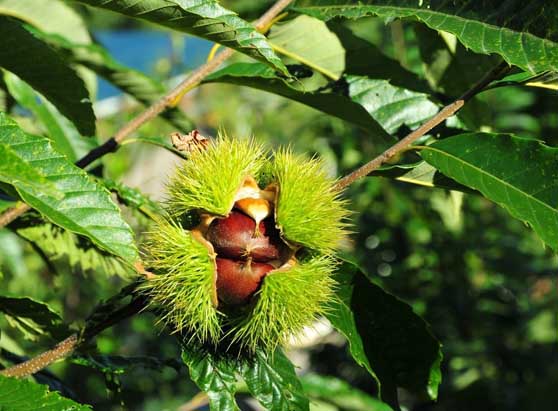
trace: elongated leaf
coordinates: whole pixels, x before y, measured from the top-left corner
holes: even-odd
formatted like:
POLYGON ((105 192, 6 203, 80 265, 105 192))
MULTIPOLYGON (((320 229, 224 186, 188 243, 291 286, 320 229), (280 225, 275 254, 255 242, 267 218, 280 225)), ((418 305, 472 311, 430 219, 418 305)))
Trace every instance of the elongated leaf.
POLYGON ((337 301, 333 302, 328 317, 334 327, 346 336, 351 345, 351 353, 359 364, 369 365, 379 380, 382 399, 392 405, 397 403, 396 396, 396 387, 403 387, 417 393, 426 393, 430 398, 435 399, 441 379, 440 364, 442 357, 440 344, 432 335, 427 324, 412 311, 411 307, 374 284, 355 266, 349 263, 344 263, 339 270, 337 277, 339 284, 337 301))
POLYGON ((266 63, 287 76, 288 72, 278 56, 274 52, 264 36, 256 31, 252 25, 240 18, 233 12, 224 8, 215 0, 112 0, 77 0, 81 2, 96 7, 108 9, 128 16, 142 19, 213 41, 234 49, 266 63))
MULTIPOLYGON (((167 89, 163 83, 159 82, 139 71, 128 67, 116 61, 100 44, 75 44, 60 36, 48 34, 35 29, 29 29, 33 34, 46 42, 59 51, 70 61, 88 68, 140 102, 146 105, 152 104, 164 95, 167 89)), ((180 130, 189 130, 193 128, 193 123, 179 108, 171 108, 160 115, 180 130)))
POLYGON ((96 138, 86 138, 82 137, 72 123, 60 114, 56 108, 15 75, 7 71, 4 76, 5 81, 10 93, 22 107, 29 109, 37 118, 44 127, 46 131, 46 136, 52 143, 54 148, 73 162, 80 158, 96 146, 96 138))
POLYGON ((508 0, 500 2, 491 2, 468 0, 453 2, 434 0, 427 1, 405 0, 369 0, 356 2, 351 0, 298 0, 294 6, 296 11, 326 20, 336 17, 357 18, 374 15, 387 19, 398 18, 407 18, 416 19, 437 30, 442 30, 453 34, 467 47, 478 53, 486 54, 495 53, 500 55, 509 63, 518 66, 527 71, 535 73, 547 70, 558 70, 558 33, 555 29, 558 3, 539 0, 530 1, 527 7, 523 0, 508 0))
POLYGON ((190 373, 190 378, 201 390, 207 394, 209 398, 211 411, 233 411, 238 409, 234 397, 236 390, 235 361, 217 358, 215 355, 208 352, 204 352, 198 349, 184 346, 182 353, 182 360, 188 366, 190 373))
POLYGON ((345 51, 336 35, 330 31, 326 24, 320 20, 302 15, 286 23, 280 24, 275 24, 270 31, 269 36, 269 41, 276 52, 308 66, 314 70, 319 72, 328 78, 338 80, 343 72, 345 67, 345 51))
POLYGON ((18 22, 8 17, 0 16, 0 37, 1 41, 0 54, 0 66, 14 73, 44 95, 51 102, 68 118, 73 122, 82 134, 95 135, 95 118, 86 88, 83 82, 71 68, 64 62, 60 56, 44 43, 35 37, 18 22))
POLYGON ((322 92, 307 92, 296 88, 296 83, 289 83, 285 80, 276 76, 274 72, 264 65, 257 63, 235 63, 208 76, 204 82, 222 82, 247 86, 277 94, 299 102, 357 125, 367 130, 375 137, 381 140, 389 141, 393 140, 386 132, 366 111, 363 107, 355 103, 349 98, 340 93, 322 92))
POLYGON ((301 379, 304 390, 312 399, 318 399, 337 406, 341 409, 355 411, 390 411, 393 409, 388 405, 362 391, 352 387, 351 385, 344 381, 333 377, 317 375, 318 374, 306 374, 301 379))
POLYGON ((33 187, 23 185, 15 186, 24 201, 37 210, 54 223, 76 233, 87 237, 101 248, 120 257, 131 264, 138 258, 131 229, 122 218, 118 207, 111 201, 108 191, 96 185, 86 173, 72 164, 54 150, 47 139, 25 133, 8 117, 0 113, 0 143, 8 145, 23 159, 34 164, 35 169, 42 173, 64 195, 61 199, 53 197, 42 191, 33 187))
POLYGON ((71 332, 63 323, 61 317, 46 304, 26 297, 9 297, 0 295, 0 312, 11 318, 10 322, 14 324, 29 337, 33 339, 37 336, 46 334, 50 335, 53 339, 58 341, 68 336, 71 332))
POLYGON ((558 148, 545 146, 542 142, 500 134, 476 133, 470 133, 454 136, 440 141, 426 147, 421 153, 424 159, 446 175, 462 184, 480 191, 483 195, 507 209, 513 216, 528 223, 547 245, 554 249, 558 249, 558 148))
POLYGON ((251 394, 268 410, 281 411, 300 411, 309 410, 309 402, 303 391, 302 386, 295 372, 294 367, 290 360, 286 357, 282 351, 278 350, 272 356, 268 356, 258 350, 254 359, 245 361, 240 364, 239 370, 240 374, 246 383, 251 394))
POLYGON ((88 406, 80 404, 61 396, 55 392, 50 392, 46 386, 34 383, 30 381, 19 379, 5 377, 0 375, 0 410, 5 411, 89 411, 93 409, 88 406))

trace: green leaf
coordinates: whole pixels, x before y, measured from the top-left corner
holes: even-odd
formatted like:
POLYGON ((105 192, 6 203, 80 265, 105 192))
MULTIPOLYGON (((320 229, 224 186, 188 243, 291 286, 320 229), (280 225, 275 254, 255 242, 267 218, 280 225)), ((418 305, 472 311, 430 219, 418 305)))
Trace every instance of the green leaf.
POLYGON ((14 150, 10 146, 0 139, 0 157, 2 160, 0 163, 0 181, 17 186, 28 187, 29 189, 42 190, 47 194, 60 199, 63 195, 57 190, 55 185, 48 180, 46 176, 37 170, 27 161, 14 150))
POLYGON ((74 162, 80 158, 93 148, 96 142, 94 138, 83 138, 71 122, 70 122, 60 114, 56 108, 15 75, 9 72, 5 72, 4 77, 7 86, 10 93, 22 107, 29 109, 37 118, 42 124, 46 130, 46 136, 52 143, 54 149, 64 155, 70 160, 74 162))
POLYGON ((444 174, 460 183, 479 191, 486 197, 507 209, 512 216, 528 223, 547 245, 558 250, 558 188, 555 184, 558 180, 558 148, 548 147, 539 141, 520 138, 502 134, 476 133, 469 133, 454 136, 440 141, 424 148, 421 153, 424 159, 444 174))
POLYGON ((289 22, 276 24, 271 28, 268 38, 274 50, 281 54, 305 65, 322 74, 329 79, 338 80, 345 69, 345 51, 336 35, 330 31, 326 24, 320 20, 302 14, 289 22))
POLYGON ((89 411, 93 408, 87 405, 83 405, 75 402, 62 396, 56 392, 50 392, 48 388, 44 385, 37 384, 30 381, 5 377, 0 375, 0 410, 5 411, 89 411))
POLYGON ((440 1, 392 0, 371 0, 355 2, 351 0, 298 0, 294 5, 295 10, 324 20, 328 20, 336 17, 357 18, 373 15, 386 19, 403 18, 416 19, 436 30, 452 33, 467 47, 477 53, 488 54, 495 53, 500 55, 509 63, 533 73, 549 70, 558 70, 558 33, 555 29, 558 3, 539 0, 529 1, 529 7, 525 7, 525 2, 520 0, 508 0, 501 2, 460 1, 458 6, 453 2, 440 1))
POLYGON ((357 362, 365 367, 379 381, 382 399, 392 405, 397 404, 396 387, 402 387, 417 393, 426 394, 433 399, 437 398, 438 387, 441 381, 440 365, 442 357, 440 344, 432 335, 425 321, 414 313, 411 307, 371 282, 357 267, 349 263, 344 263, 340 268, 337 276, 338 286, 338 299, 332 303, 328 318, 336 329, 348 339, 353 357, 357 362))
POLYGON ((268 410, 281 411, 299 411, 309 410, 309 402, 303 391, 302 386, 295 372, 294 366, 281 350, 277 350, 272 356, 268 356, 261 351, 257 351, 254 358, 242 362, 239 367, 240 374, 246 383, 251 394, 268 410))
POLYGON ((67 337, 71 332, 63 323, 61 317, 46 304, 27 297, 9 297, 0 295, 0 312, 9 317, 9 322, 18 328, 30 339, 34 340, 39 336, 47 334, 55 341, 59 341, 67 337))
POLYGON ((323 376, 313 373, 304 375, 301 379, 304 390, 313 400, 321 400, 339 407, 341 409, 355 411, 392 411, 392 408, 388 405, 362 391, 353 387, 345 381, 329 376, 323 376))
POLYGON ((102 0, 77 0, 80 2, 96 7, 108 9, 128 16, 142 19, 180 31, 211 40, 246 54, 267 64, 286 75, 289 74, 280 58, 274 53, 265 36, 256 31, 252 25, 240 18, 233 12, 219 5, 218 1, 212 0, 114 0, 110 1, 102 0))
POLYGON ((438 106, 429 100, 429 96, 425 94, 412 91, 393 86, 386 80, 379 80, 358 76, 347 76, 349 94, 352 100, 364 107, 369 114, 389 133, 394 133, 400 126, 405 125, 412 129, 417 127, 438 112, 438 106))
POLYGON ((95 135, 95 118, 86 88, 83 82, 61 57, 52 49, 25 29, 19 22, 4 16, 0 16, 0 38, 2 42, 0 49, 0 66, 17 75, 42 94, 59 109, 61 113, 73 122, 82 134, 95 135))
POLYGON ((34 164, 35 169, 44 175, 63 194, 63 198, 56 198, 35 187, 20 184, 15 186, 23 200, 41 213, 54 223, 88 238, 99 247, 122 258, 129 263, 135 262, 138 257, 131 229, 123 219, 118 208, 112 201, 108 192, 100 187, 82 170, 72 164, 64 157, 52 149, 49 141, 41 137, 27 134, 21 130, 13 120, 0 113, 0 144, 7 145, 23 159, 34 164))
MULTIPOLYGON (((148 106, 155 102, 163 96, 167 90, 164 84, 152 78, 137 70, 128 67, 118 62, 101 46, 97 44, 77 44, 56 35, 50 35, 35 29, 29 29, 33 34, 43 40, 56 49, 70 61, 88 68, 143 104, 148 106)), ((193 123, 179 108, 170 108, 160 115, 180 130, 189 130, 193 128, 193 123)))
POLYGON ((284 79, 276 76, 274 72, 263 64, 255 63, 234 63, 208 76, 203 82, 221 82, 241 85, 251 87, 283 96, 359 126, 369 131, 372 136, 385 141, 394 141, 379 124, 368 114, 364 108, 341 93, 313 91, 315 92, 307 92, 303 89, 297 89, 297 82, 288 82, 284 79))
POLYGON ((62 0, 34 0, 30 1, 14 0, 0 0, 0 14, 12 16, 36 27, 45 32, 59 35, 80 44, 86 44, 91 42, 91 38, 86 25, 80 15, 62 0))
POLYGON ((188 366, 190 373, 190 377, 195 384, 204 392, 208 395, 211 411, 231 411, 238 410, 235 400, 236 384, 236 378, 235 374, 236 364, 235 360, 219 358, 214 354, 191 347, 183 346, 182 355, 183 362, 188 366))

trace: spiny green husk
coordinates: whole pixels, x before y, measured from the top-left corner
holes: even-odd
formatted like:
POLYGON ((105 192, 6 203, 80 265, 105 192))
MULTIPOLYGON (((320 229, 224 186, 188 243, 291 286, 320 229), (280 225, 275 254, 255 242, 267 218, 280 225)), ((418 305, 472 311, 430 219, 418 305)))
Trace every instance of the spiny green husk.
POLYGON ((149 233, 146 248, 148 254, 147 265, 158 274, 153 278, 143 283, 142 290, 150 295, 152 306, 161 307, 165 310, 160 320, 178 332, 185 331, 193 338, 203 343, 209 341, 215 344, 219 341, 221 334, 218 311, 214 308, 213 299, 216 278, 214 261, 206 247, 195 239, 191 232, 183 230, 179 225, 161 220, 155 230, 149 233))
POLYGON ((174 217, 192 210, 202 210, 209 213, 221 216, 226 216, 232 207, 235 195, 245 178, 250 175, 257 178, 266 159, 266 154, 262 147, 252 139, 242 140, 233 140, 222 133, 214 143, 201 150, 196 150, 189 154, 188 160, 184 162, 182 167, 178 169, 168 186, 169 200, 168 198, 169 211, 174 217))
POLYGON ((346 208, 346 201, 342 200, 340 196, 341 192, 334 189, 334 181, 328 177, 322 160, 294 154, 290 149, 284 149, 276 152, 272 168, 272 177, 279 186, 279 196, 276 208, 276 221, 286 240, 326 253, 330 253, 337 248, 347 233, 347 225, 345 221, 349 213, 346 208))
POLYGON ((200 343, 223 347, 230 344, 252 353, 259 348, 271 353, 280 344, 284 344, 320 316, 333 296, 334 282, 331 275, 336 264, 332 254, 346 234, 348 213, 345 202, 334 187, 334 180, 328 177, 322 160, 294 154, 290 149, 280 150, 272 157, 259 145, 252 140, 234 140, 221 135, 203 150, 192 152, 169 184, 168 213, 150 235, 146 248, 148 269, 155 271, 158 276, 147 281, 143 288, 163 314, 161 320, 177 332, 184 332, 200 343), (279 190, 275 205, 275 220, 283 239, 291 245, 296 245, 298 261, 292 260, 286 265, 265 275, 259 289, 247 305, 239 307, 214 306, 216 273, 215 255, 189 231, 190 227, 180 223, 185 216, 196 217, 207 214, 226 217, 232 208, 240 187, 247 177, 253 177, 263 190, 268 183, 279 190))
POLYGON ((232 329, 229 333, 233 342, 253 352, 259 347, 268 352, 272 352, 278 344, 285 344, 290 337, 294 336, 324 313, 325 305, 333 296, 334 281, 331 276, 336 264, 332 258, 322 255, 297 264, 286 270, 279 270, 272 272, 265 277, 261 287, 255 296, 255 305, 245 317, 233 324, 232 329))

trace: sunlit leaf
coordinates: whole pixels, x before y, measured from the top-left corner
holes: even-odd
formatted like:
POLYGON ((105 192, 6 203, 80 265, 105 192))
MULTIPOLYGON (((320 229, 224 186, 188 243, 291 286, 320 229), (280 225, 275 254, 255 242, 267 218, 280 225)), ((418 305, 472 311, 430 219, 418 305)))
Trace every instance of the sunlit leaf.
POLYGON ((44 138, 28 134, 22 131, 13 120, 0 113, 0 144, 7 145, 27 162, 33 162, 34 168, 48 179, 62 195, 61 199, 54 197, 39 188, 25 185, 14 185, 23 200, 53 222, 73 232, 87 237, 101 248, 120 257, 129 263, 135 262, 138 256, 131 229, 123 219, 118 208, 112 201, 108 192, 99 186, 82 170, 75 166, 63 156, 52 149, 49 141, 44 138))
POLYGON ((466 0, 457 3, 451 2, 427 0, 423 1, 409 0, 370 0, 357 2, 350 0, 298 0, 294 5, 294 10, 325 20, 341 17, 354 19, 373 15, 386 19, 401 18, 416 19, 434 29, 452 33, 467 47, 478 53, 487 54, 495 53, 500 55, 509 63, 520 67, 529 72, 536 73, 547 70, 558 70, 558 33, 555 29, 558 3, 541 0, 530 1, 527 8, 523 0, 509 0, 498 2, 490 2, 466 0))
POLYGON ((528 223, 547 245, 554 249, 558 249, 558 148, 550 147, 539 141, 514 137, 510 135, 482 133, 469 133, 454 136, 437 142, 424 148, 421 153, 424 159, 444 174, 462 184, 479 191, 486 197, 506 208, 513 216, 528 223))

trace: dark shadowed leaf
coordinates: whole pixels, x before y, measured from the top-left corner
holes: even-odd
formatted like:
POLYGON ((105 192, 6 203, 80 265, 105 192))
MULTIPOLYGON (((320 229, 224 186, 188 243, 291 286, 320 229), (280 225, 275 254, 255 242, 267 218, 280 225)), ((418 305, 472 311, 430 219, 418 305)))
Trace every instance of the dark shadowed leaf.
POLYGON ((150 369, 160 371, 165 367, 170 367, 178 371, 184 365, 176 360, 171 360, 165 361, 155 357, 141 356, 126 357, 110 355, 75 355, 70 359, 73 363, 98 370, 104 373, 123 374, 138 369, 150 369))
POLYGON ((63 323, 62 318, 46 304, 26 297, 14 297, 0 296, 0 313, 2 313, 10 318, 10 323, 16 326, 28 337, 32 339, 42 335, 48 335, 54 340, 58 341, 68 336, 71 332, 63 323))
POLYGON ((547 245, 554 249, 558 249, 558 148, 546 146, 540 141, 520 138, 502 134, 476 133, 470 133, 453 136, 426 147, 421 153, 424 159, 447 176, 464 185, 480 191, 483 195, 507 209, 513 216, 528 223, 547 245))
POLYGON ((285 411, 309 411, 309 402, 303 391, 301 384, 295 372, 294 366, 281 350, 277 350, 272 356, 267 355, 260 351, 257 352, 252 360, 246 360, 239 364, 239 372, 246 383, 251 394, 268 410, 285 411))
POLYGON ((457 2, 438 1, 394 0, 355 1, 349 0, 298 0, 294 6, 296 11, 326 20, 336 17, 357 18, 373 15, 386 19, 401 18, 417 19, 434 29, 452 33, 467 47, 478 53, 487 54, 495 53, 500 55, 509 63, 518 66, 527 71, 536 73, 547 70, 558 70, 558 33, 556 29, 556 16, 558 12, 558 3, 541 0, 536 0, 526 3, 522 0, 510 0, 495 2, 464 0, 457 2))
POLYGON ((17 75, 46 97, 54 105, 69 119, 73 122, 81 133, 85 135, 95 135, 95 119, 88 93, 83 82, 72 68, 52 49, 45 43, 34 36, 17 21, 5 16, 0 16, 0 37, 4 43, 0 49, 0 67, 5 69, 17 75))
POLYGON ((235 401, 236 383, 236 360, 226 359, 219 358, 213 354, 193 347, 183 346, 182 355, 183 362, 188 366, 190 373, 190 377, 195 384, 204 392, 208 395, 210 404, 211 411, 233 411, 238 409, 235 401))
POLYGON ((440 365, 442 357, 440 344, 432 335, 427 324, 406 303, 387 293, 373 283, 353 264, 345 262, 338 271, 336 278, 339 283, 338 299, 332 303, 328 318, 332 323, 348 340, 351 345, 351 353, 357 362, 373 372, 379 382, 382 399, 392 405, 397 404, 396 387, 402 387, 419 394, 424 394, 433 399, 437 398, 438 387, 441 381, 440 365))
POLYGON ((256 31, 251 24, 240 18, 233 12, 222 7, 217 1, 211 0, 114 0, 110 1, 100 0, 76 0, 87 5, 108 9, 132 17, 139 18, 177 30, 208 39, 234 49, 266 63, 287 75, 287 71, 280 59, 274 52, 264 36, 256 31))
POLYGON ((425 93, 431 93, 432 91, 427 82, 416 74, 402 67, 400 63, 384 54, 378 47, 366 40, 357 36, 348 28, 334 21, 330 21, 327 26, 336 34, 345 50, 345 73, 350 75, 365 76, 374 79, 389 79, 390 84, 399 87, 414 91, 425 93))
POLYGON ((26 380, 5 377, 0 375, 0 410, 11 411, 89 411, 93 409, 89 406, 80 404, 63 397, 56 392, 50 392, 46 386, 34 383, 30 381, 26 380))
POLYGON ((24 161, 33 162, 35 169, 46 177, 63 196, 56 198, 35 187, 24 185, 14 185, 23 200, 53 222, 71 231, 85 236, 103 249, 122 258, 129 263, 135 262, 138 256, 131 229, 123 219, 117 206, 113 203, 107 190, 99 186, 82 170, 70 163, 65 157, 53 150, 48 140, 42 137, 31 135, 22 131, 13 120, 0 113, 0 143, 10 146, 24 161))

